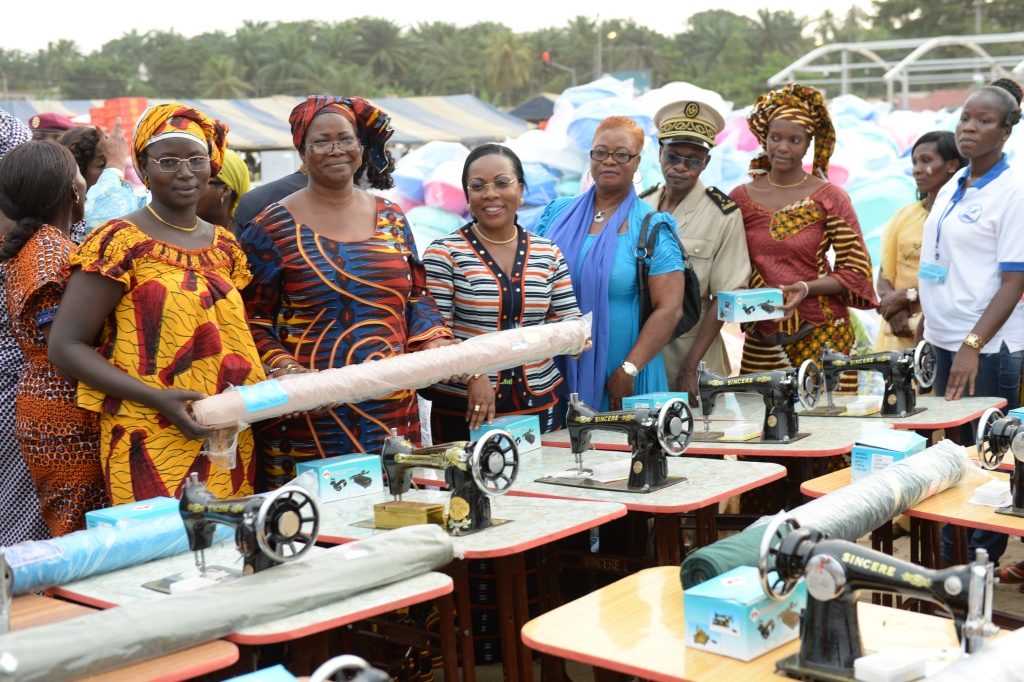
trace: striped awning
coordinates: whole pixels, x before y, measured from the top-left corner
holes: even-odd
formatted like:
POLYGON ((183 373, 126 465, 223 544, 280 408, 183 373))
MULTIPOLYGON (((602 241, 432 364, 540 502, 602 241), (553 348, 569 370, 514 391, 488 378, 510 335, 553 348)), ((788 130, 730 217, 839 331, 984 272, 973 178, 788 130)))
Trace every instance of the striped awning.
MULTIPOLYGON (((421 144, 434 140, 458 142, 471 146, 486 142, 516 137, 533 126, 525 121, 502 112, 472 95, 461 95, 374 99, 374 103, 392 115, 395 132, 392 143, 421 144)), ((229 144, 234 150, 287 149, 293 147, 287 120, 289 112, 302 98, 287 96, 248 99, 209 99, 180 101, 228 123, 230 127, 229 144)), ((67 100, 25 99, 19 100, 0 100, 0 106, 23 121, 40 112, 57 112, 73 118, 88 115, 90 108, 103 107, 103 100, 67 100)))

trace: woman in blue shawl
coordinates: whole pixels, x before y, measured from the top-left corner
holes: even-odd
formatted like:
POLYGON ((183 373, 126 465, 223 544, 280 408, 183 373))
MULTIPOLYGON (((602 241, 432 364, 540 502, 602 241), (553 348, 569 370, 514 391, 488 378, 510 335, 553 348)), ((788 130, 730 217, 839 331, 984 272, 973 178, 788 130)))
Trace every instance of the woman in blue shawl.
MULTIPOLYGON (((582 312, 593 312, 593 346, 576 359, 566 358, 564 372, 570 391, 577 393, 585 403, 603 410, 620 410, 622 397, 669 390, 661 353, 681 315, 684 283, 682 255, 677 241, 663 229, 658 231, 648 278, 652 312, 641 327, 635 253, 642 223, 651 208, 635 194, 633 182, 645 133, 628 117, 615 116, 604 119, 596 130, 590 154, 594 186, 575 199, 557 199, 547 207, 535 231, 557 243, 565 256, 573 281, 573 287, 582 312)), ((661 213, 651 218, 651 226, 663 221, 677 229, 671 214, 661 213)))

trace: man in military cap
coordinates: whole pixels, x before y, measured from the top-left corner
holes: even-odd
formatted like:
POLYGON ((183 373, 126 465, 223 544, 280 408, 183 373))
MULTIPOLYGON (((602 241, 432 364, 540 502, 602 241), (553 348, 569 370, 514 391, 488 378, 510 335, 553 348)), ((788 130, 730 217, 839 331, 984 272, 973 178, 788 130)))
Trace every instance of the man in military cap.
POLYGON ((671 213, 676 219, 681 240, 701 285, 702 311, 700 321, 687 333, 669 343, 663 351, 670 388, 689 392, 691 403, 696 404, 697 387, 696 372, 700 361, 704 359, 709 370, 724 375, 730 375, 730 366, 721 334, 722 322, 717 319, 717 292, 748 287, 751 270, 742 217, 737 205, 721 190, 703 185, 699 177, 707 166, 716 136, 724 126, 724 119, 713 107, 699 101, 683 101, 665 105, 655 116, 660 146, 659 157, 665 182, 640 194, 655 209, 671 213))
POLYGON ((69 118, 61 114, 60 113, 40 113, 33 116, 28 121, 33 140, 50 140, 58 142, 65 132, 76 127, 75 123, 69 118))

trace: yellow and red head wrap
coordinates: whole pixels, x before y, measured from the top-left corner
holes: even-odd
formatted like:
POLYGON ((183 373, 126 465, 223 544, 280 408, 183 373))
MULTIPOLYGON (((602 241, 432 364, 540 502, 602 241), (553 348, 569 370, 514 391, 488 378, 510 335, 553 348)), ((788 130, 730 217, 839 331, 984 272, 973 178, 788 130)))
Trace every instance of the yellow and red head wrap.
MULTIPOLYGON (((801 126, 814 140, 814 150, 813 169, 815 174, 827 180, 829 161, 835 146, 835 131, 822 94, 814 88, 796 83, 790 83, 777 90, 773 90, 758 97, 748 117, 749 127, 764 149, 770 122, 779 119, 793 122, 801 126)), ((770 169, 770 163, 763 151, 750 162, 750 171, 754 174, 766 172, 770 169)))
POLYGON ((391 116, 361 97, 343 97, 320 95, 312 95, 292 109, 289 120, 295 148, 301 151, 308 128, 315 117, 322 113, 337 113, 346 117, 353 125, 361 143, 369 151, 369 160, 378 170, 383 171, 388 167, 389 163, 385 150, 386 144, 394 132, 390 124, 391 116))
POLYGON ((149 145, 161 139, 178 138, 194 139, 207 146, 210 158, 211 178, 216 176, 222 167, 228 129, 226 124, 209 117, 197 109, 178 103, 168 103, 153 106, 143 112, 135 127, 132 144, 133 163, 139 168, 139 157, 149 145))

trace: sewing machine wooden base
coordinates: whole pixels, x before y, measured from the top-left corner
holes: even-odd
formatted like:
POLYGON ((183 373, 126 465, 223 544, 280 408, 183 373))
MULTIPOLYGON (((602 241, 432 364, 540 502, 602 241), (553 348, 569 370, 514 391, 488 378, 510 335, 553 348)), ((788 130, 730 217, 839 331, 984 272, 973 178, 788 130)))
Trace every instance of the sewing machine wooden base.
POLYGON ((645 489, 628 487, 628 478, 605 482, 583 477, 577 478, 550 476, 546 476, 535 479, 535 482, 573 487, 621 492, 646 494, 686 481, 686 477, 670 476, 661 484, 645 489))
POLYGON ((1024 509, 1008 506, 995 509, 995 513, 1005 515, 1012 516, 1020 518, 1024 518, 1024 509))
POLYGON ((837 671, 825 671, 816 667, 799 664, 800 654, 796 653, 776 661, 776 669, 784 673, 789 677, 801 680, 811 680, 819 682, 851 682, 854 678, 852 674, 844 674, 837 671))
MULTIPOLYGON (((350 524, 358 527, 382 530, 389 530, 406 526, 433 523, 447 530, 447 515, 443 504, 408 501, 390 501, 374 504, 374 518, 366 519, 350 524)), ((509 519, 491 519, 490 527, 459 531, 460 536, 469 535, 491 527, 511 522, 509 519)))
POLYGON ((826 405, 819 405, 810 410, 800 411, 800 416, 815 417, 841 417, 863 419, 883 418, 888 419, 898 419, 910 417, 926 410, 926 407, 917 407, 903 415, 883 414, 881 410, 868 414, 847 414, 847 406, 837 405, 830 408, 826 405))
POLYGON ((765 444, 788 444, 809 436, 809 433, 799 432, 788 440, 768 439, 761 437, 747 439, 731 438, 730 439, 724 438, 724 432, 720 431, 700 431, 698 430, 693 433, 692 442, 718 442, 754 444, 762 443, 765 444))

